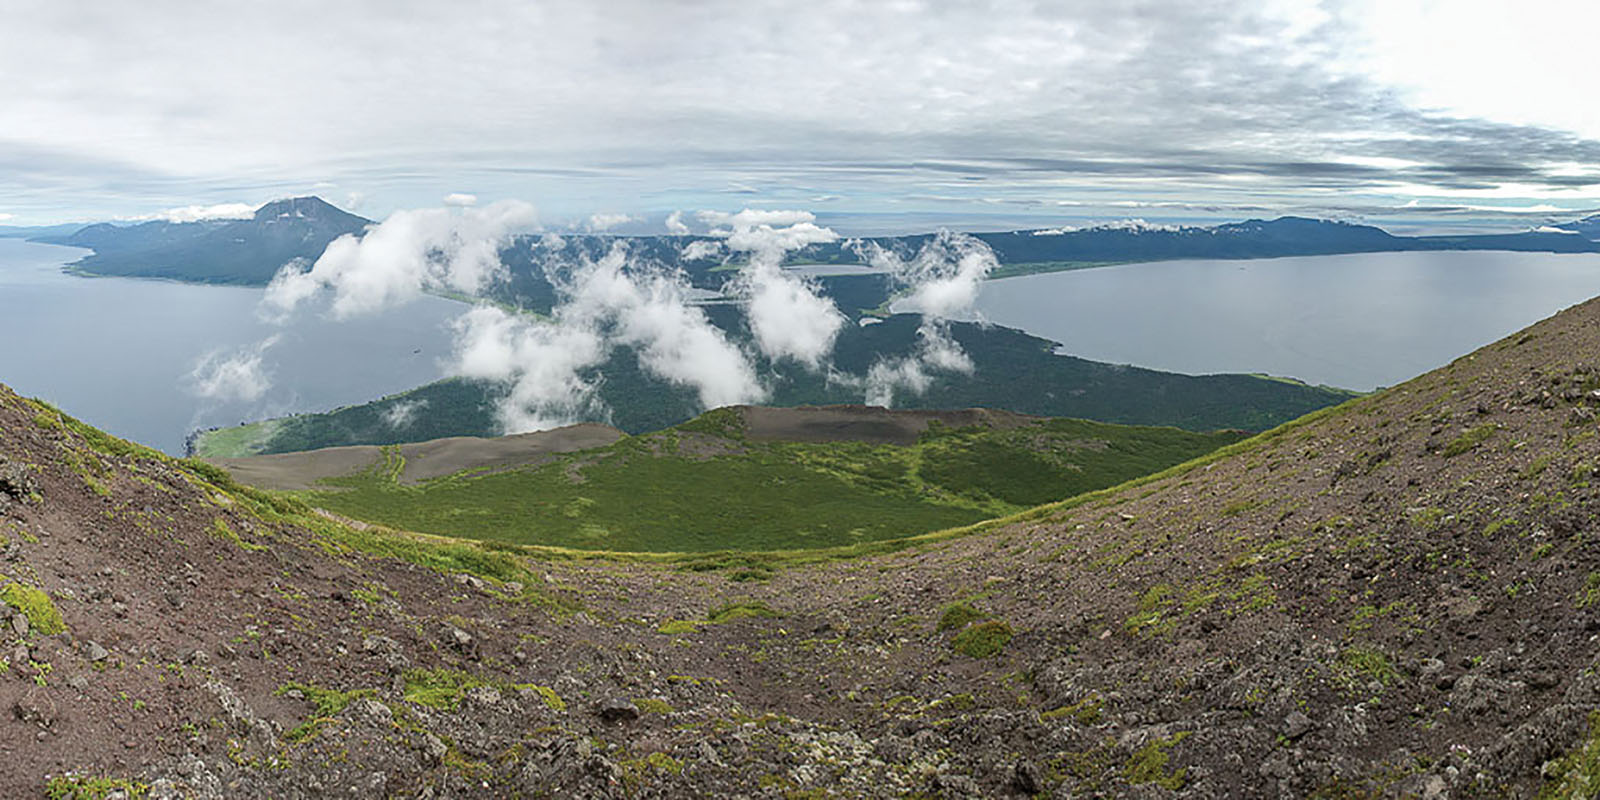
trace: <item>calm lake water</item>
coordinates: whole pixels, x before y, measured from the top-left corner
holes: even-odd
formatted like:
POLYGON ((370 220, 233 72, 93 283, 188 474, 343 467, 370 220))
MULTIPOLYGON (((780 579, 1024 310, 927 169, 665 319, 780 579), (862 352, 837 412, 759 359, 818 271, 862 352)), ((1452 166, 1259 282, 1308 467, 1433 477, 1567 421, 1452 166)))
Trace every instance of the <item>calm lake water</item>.
POLYGON ((984 284, 977 306, 984 319, 1063 343, 1062 351, 1090 359, 1188 373, 1259 372, 1359 390, 1400 383, 1600 293, 1600 256, 1496 252, 1362 254, 1241 261, 1188 260, 1139 264, 995 280, 984 284))
POLYGON ((394 313, 338 323, 306 313, 284 329, 261 321, 254 315, 261 289, 188 285, 162 281, 76 277, 61 273, 61 265, 80 257, 85 251, 0 238, 0 380, 21 394, 45 399, 73 415, 120 436, 180 455, 186 434, 193 429, 362 402, 429 382, 443 375, 439 360, 450 355, 449 321, 466 308, 460 303, 428 296, 394 313), (262 365, 273 381, 271 387, 254 402, 205 400, 190 392, 186 378, 207 353, 250 347, 276 332, 282 336, 263 354, 262 365))

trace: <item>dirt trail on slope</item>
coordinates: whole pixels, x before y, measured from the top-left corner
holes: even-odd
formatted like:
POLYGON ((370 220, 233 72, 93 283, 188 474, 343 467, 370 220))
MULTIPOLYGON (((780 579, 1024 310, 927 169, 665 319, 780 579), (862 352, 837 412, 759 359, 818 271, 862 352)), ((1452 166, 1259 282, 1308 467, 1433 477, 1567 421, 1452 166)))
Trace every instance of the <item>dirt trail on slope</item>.
MULTIPOLYGON (((492 470, 541 464, 555 455, 607 446, 625 435, 617 429, 597 424, 585 423, 552 430, 494 438, 452 437, 398 446, 405 465, 399 477, 401 484, 412 484, 470 469, 492 470)), ((309 451, 217 460, 211 462, 228 470, 240 483, 272 490, 310 490, 326 478, 344 477, 370 468, 386 459, 382 448, 377 446, 346 446, 309 451)))

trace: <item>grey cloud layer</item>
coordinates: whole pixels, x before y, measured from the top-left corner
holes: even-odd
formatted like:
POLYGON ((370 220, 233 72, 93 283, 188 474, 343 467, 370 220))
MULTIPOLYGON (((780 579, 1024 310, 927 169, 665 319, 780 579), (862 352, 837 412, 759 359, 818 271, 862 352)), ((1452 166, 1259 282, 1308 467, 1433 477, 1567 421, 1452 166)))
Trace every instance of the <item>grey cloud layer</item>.
POLYGON ((0 155, 29 153, 7 186, 18 198, 81 191, 104 179, 130 198, 170 198, 186 178, 217 193, 231 175, 239 186, 326 179, 345 183, 478 179, 493 189, 529 179, 609 205, 661 192, 700 193, 788 187, 978 192, 990 187, 1118 186, 1136 192, 1152 181, 1179 182, 1193 194, 1424 186, 1444 191, 1523 183, 1547 187, 1593 187, 1600 177, 1557 172, 1561 163, 1600 164, 1600 143, 1545 129, 1442 116, 1407 107, 1393 92, 1362 77, 1340 4, 1091 0, 1058 5, 1030 3, 660 2, 429 3, 95 4, 23 2, 0 27, 0 71, 8 96, 0 108, 0 155), (1417 165, 1381 170, 1351 160, 1400 159, 1417 165))

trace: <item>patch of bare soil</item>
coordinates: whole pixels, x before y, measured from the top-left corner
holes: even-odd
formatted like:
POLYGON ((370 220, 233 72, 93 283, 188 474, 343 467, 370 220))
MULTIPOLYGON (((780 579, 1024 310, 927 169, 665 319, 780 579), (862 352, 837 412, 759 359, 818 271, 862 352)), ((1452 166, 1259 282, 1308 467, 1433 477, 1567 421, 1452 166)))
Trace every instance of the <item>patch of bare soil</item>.
POLYGON ((950 427, 985 427, 1006 429, 1024 426, 1045 418, 998 410, 977 408, 951 411, 894 409, 860 405, 833 405, 784 408, 744 406, 738 407, 745 424, 746 435, 753 441, 788 441, 811 442, 856 441, 878 444, 914 445, 931 422, 938 422, 950 427))
POLYGON ((286 524, 170 460, 100 454, 11 394, 0 392, 0 508, 4 582, 47 590, 67 627, 53 633, 7 620, 0 652, 0 796, 33 796, 65 774, 133 780, 156 797, 722 797, 727 796, 1530 797, 1561 776, 1600 704, 1600 372, 1600 304, 1590 302, 1416 380, 1244 445, 1205 464, 900 552, 792 567, 751 582, 751 569, 699 571, 648 564, 478 550, 442 571, 338 544, 427 542, 369 529, 367 538, 286 524))
MULTIPOLYGON (((552 430, 492 438, 452 437, 398 446, 405 464, 398 480, 407 485, 471 469, 494 470, 541 464, 554 455, 607 446, 623 436, 622 432, 609 426, 585 423, 552 430)), ((323 479, 347 476, 373 467, 384 459, 384 448, 373 446, 347 446, 301 452, 216 460, 215 464, 226 469, 242 484, 275 490, 311 490, 323 479)))

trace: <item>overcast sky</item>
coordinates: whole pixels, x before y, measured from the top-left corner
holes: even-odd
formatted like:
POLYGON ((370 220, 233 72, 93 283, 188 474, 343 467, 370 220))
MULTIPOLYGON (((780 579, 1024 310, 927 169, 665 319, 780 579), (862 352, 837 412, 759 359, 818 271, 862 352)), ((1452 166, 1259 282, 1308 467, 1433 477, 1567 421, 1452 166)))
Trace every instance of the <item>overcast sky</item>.
POLYGON ((1203 219, 1302 213, 1446 227, 1486 221, 1515 228, 1600 207, 1600 112, 1592 59, 1600 5, 1591 2, 1120 0, 1068 2, 537 2, 97 2, 0 0, 0 223, 21 224, 148 215, 187 205, 256 204, 286 194, 316 193, 373 218, 399 208, 437 205, 450 192, 531 201, 550 224, 625 213, 655 227, 671 209, 801 207, 850 227, 921 226, 937 218, 1015 224, 1100 218, 1203 219))

